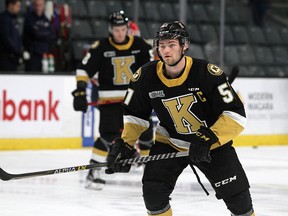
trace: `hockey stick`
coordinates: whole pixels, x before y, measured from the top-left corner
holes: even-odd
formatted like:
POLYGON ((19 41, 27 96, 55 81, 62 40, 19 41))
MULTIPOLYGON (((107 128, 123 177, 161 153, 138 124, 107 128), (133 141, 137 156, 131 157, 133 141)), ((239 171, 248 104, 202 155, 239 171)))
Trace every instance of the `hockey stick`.
POLYGON ((238 76, 239 72, 239 67, 235 65, 236 66, 233 66, 232 70, 228 78, 229 85, 230 84, 232 84, 237 76, 238 76))
MULTIPOLYGON (((57 169, 42 171, 26 173, 18 174, 14 174, 8 173, 2 169, 0 167, 0 179, 4 181, 5 181, 28 178, 32 177, 36 177, 50 175, 65 173, 81 171, 92 169, 99 167, 107 167, 107 163, 96 163, 98 164, 81 165, 79 166, 69 167, 57 169)), ((146 157, 135 158, 125 159, 119 161, 116 163, 120 163, 124 165, 138 163, 168 159, 170 159, 180 157, 185 157, 189 155, 188 151, 184 152, 177 152, 161 154, 148 156, 146 157)))
POLYGON ((123 101, 123 99, 120 99, 116 100, 110 100, 100 101, 90 102, 86 104, 88 105, 94 106, 103 105, 109 104, 122 103, 123 101))

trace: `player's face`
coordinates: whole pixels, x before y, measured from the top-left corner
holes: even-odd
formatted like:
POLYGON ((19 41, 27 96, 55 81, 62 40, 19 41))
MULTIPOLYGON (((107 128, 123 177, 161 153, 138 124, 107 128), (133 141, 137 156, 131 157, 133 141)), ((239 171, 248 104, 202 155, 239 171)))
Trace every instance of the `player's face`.
POLYGON ((112 35, 115 42, 120 43, 124 42, 125 39, 128 32, 128 27, 125 25, 121 26, 113 26, 112 29, 112 35))
POLYGON ((182 48, 180 45, 178 40, 176 39, 167 39, 165 40, 160 40, 159 43, 159 52, 163 59, 164 63, 168 65, 172 65, 178 61, 181 57, 182 52, 182 48))
POLYGON ((21 8, 21 3, 22 2, 18 1, 14 4, 10 4, 8 7, 8 9, 11 13, 16 15, 20 12, 21 8))
POLYGON ((33 5, 35 13, 39 16, 40 16, 44 13, 45 5, 45 1, 43 0, 35 0, 33 5))

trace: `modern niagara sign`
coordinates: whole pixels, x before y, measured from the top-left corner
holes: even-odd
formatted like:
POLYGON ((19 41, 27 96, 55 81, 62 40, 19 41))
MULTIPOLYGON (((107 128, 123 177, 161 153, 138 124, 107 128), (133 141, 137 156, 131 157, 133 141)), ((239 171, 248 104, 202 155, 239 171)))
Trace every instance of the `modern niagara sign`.
POLYGON ((235 82, 232 85, 237 92, 241 98, 244 104, 246 112, 247 118, 247 126, 243 134, 256 134, 254 135, 263 134, 284 134, 288 135, 288 102, 287 98, 288 84, 288 79, 284 78, 236 78, 235 82))

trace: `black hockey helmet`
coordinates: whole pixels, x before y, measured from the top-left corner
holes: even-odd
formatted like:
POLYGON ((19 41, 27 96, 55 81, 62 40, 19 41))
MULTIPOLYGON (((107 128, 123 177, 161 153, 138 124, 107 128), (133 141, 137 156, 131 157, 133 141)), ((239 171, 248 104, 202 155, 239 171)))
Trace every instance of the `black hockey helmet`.
MULTIPOLYGON (((154 46, 161 61, 163 61, 163 60, 159 52, 159 42, 160 40, 171 39, 178 39, 181 47, 182 46, 184 49, 184 45, 190 43, 189 34, 186 27, 182 22, 178 21, 174 21, 174 22, 165 23, 161 25, 157 32, 155 34, 154 42, 154 46)), ((174 65, 178 64, 188 50, 188 49, 184 50, 183 49, 183 53, 180 59, 174 65)))
POLYGON ((175 22, 165 23, 162 25, 160 27, 156 33, 155 32, 154 44, 157 48, 159 46, 159 42, 160 40, 169 39, 178 39, 180 43, 181 46, 183 46, 188 42, 189 44, 189 34, 186 27, 182 22, 178 21, 173 21, 175 22))
POLYGON ((124 11, 120 10, 122 11, 115 12, 111 14, 110 13, 109 20, 109 24, 111 27, 114 26, 119 26, 126 25, 128 26, 129 19, 128 18, 125 14, 124 11))

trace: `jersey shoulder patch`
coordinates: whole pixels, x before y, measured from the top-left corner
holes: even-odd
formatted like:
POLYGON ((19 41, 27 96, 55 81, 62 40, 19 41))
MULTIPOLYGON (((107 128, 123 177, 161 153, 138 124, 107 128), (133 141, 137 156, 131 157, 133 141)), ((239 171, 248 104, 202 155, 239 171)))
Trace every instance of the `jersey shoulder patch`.
POLYGON ((135 82, 140 78, 141 74, 141 67, 132 75, 131 80, 133 82, 135 82))
POLYGON ((223 72, 223 70, 217 66, 213 64, 209 63, 207 65, 207 69, 209 72, 210 73, 215 76, 220 76, 223 72))

